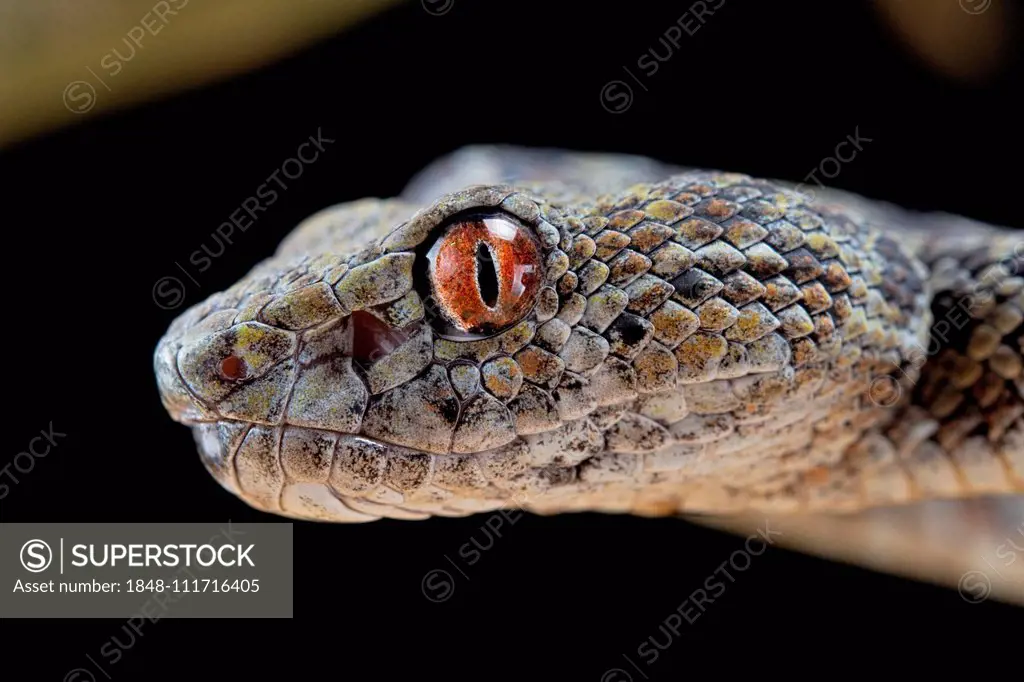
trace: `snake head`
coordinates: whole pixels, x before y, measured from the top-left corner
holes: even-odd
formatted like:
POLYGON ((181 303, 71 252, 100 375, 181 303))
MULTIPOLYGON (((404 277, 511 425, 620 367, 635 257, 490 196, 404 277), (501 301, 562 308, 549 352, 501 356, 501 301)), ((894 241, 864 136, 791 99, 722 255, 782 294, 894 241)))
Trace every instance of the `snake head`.
MULTIPOLYGON (((283 242, 277 253, 233 287, 186 311, 171 327, 156 351, 156 369, 164 404, 174 417, 193 426, 204 464, 220 483, 258 509, 299 518, 347 521, 468 514, 516 504, 534 511, 594 510, 675 513, 683 496, 695 510, 742 508, 755 482, 761 504, 795 505, 802 470, 834 465, 854 439, 889 409, 862 405, 872 378, 893 373, 926 329, 927 300, 919 265, 888 238, 845 216, 807 205, 800 194, 738 174, 696 171, 602 195, 558 184, 479 185, 445 194, 419 209, 401 201, 362 200, 331 209, 304 222, 283 242), (855 424, 828 416, 861 414, 855 424)), ((828 488, 829 505, 842 496, 828 488)))
POLYGON ((297 229, 276 254, 229 291, 214 295, 178 318, 157 348, 155 365, 164 405, 175 418, 194 427, 203 460, 220 483, 259 508, 288 515, 346 520, 498 508, 516 491, 544 487, 575 476, 574 464, 599 451, 604 439, 591 422, 562 427, 598 408, 600 391, 615 402, 634 396, 623 373, 626 362, 608 357, 609 342, 578 325, 586 303, 564 247, 574 241, 564 221, 583 227, 581 220, 507 186, 489 185, 454 192, 400 220, 402 205, 362 201, 313 217, 297 229), (356 236, 377 238, 360 245, 356 236), (340 243, 354 251, 341 254, 340 243))

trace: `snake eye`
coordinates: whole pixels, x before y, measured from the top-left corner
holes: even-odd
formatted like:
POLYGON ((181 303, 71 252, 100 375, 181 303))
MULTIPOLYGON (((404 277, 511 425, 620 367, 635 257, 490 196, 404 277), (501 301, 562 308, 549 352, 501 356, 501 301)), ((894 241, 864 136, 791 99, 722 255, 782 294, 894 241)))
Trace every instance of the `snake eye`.
POLYGON ((476 337, 494 334, 517 322, 529 312, 535 302, 541 283, 541 250, 531 231, 508 217, 491 215, 467 217, 452 223, 427 253, 428 273, 434 299, 444 320, 442 332, 457 336, 476 337))

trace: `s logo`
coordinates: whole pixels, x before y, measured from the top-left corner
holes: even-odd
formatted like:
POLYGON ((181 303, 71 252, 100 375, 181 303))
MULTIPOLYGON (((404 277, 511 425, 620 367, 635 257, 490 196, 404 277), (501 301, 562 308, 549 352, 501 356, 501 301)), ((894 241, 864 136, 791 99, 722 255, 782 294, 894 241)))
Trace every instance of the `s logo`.
POLYGON ((20 553, 20 560, 24 568, 30 572, 34 573, 38 573, 47 569, 52 562, 52 551, 49 545, 45 541, 34 539, 25 543, 22 547, 20 553))

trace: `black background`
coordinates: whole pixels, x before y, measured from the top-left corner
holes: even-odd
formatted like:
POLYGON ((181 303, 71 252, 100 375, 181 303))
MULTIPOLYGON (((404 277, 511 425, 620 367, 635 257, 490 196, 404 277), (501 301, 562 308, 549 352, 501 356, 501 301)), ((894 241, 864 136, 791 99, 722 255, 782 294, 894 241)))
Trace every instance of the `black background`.
MULTIPOLYGON (((0 502, 4 521, 274 521, 224 493, 202 469, 189 430, 169 420, 159 403, 150 363, 156 341, 179 311, 156 306, 152 286, 186 260, 236 208, 317 128, 336 141, 227 252, 186 286, 186 306, 236 282, 302 218, 330 204, 366 196, 392 196, 425 163, 464 144, 490 142, 640 153, 683 165, 713 167, 799 181, 854 130, 873 141, 831 182, 837 186, 917 208, 945 210, 1019 228, 1021 59, 1014 54, 1001 75, 983 85, 959 85, 926 69, 885 30, 868 3, 729 1, 650 78, 634 64, 653 45, 690 4, 593 3, 554 12, 547 2, 456 2, 450 13, 432 17, 415 1, 266 69, 110 116, 87 116, 75 127, 19 145, 2 154, 6 276, 4 315, 8 454, 12 456, 49 423, 68 436, 0 502), (614 115, 603 108, 599 93, 609 80, 631 81, 634 97, 628 110, 614 115), (645 91, 625 75, 623 64, 644 81, 645 91)), ((461 577, 445 561, 472 539, 485 544, 484 517, 345 526, 295 525, 295 621, 159 621, 108 671, 114 679, 268 677, 275 659, 298 680, 319 671, 342 677, 393 677, 438 669, 453 677, 598 679, 611 667, 630 668, 621 655, 629 654, 653 680, 699 669, 752 675, 795 664, 820 673, 817 657, 841 668, 870 653, 902 652, 921 662, 953 640, 981 666, 1010 652, 973 647, 1015 610, 994 604, 966 605, 953 592, 775 549, 763 556, 649 668, 634 651, 743 540, 678 521, 591 515, 521 518, 461 577), (420 580, 435 567, 454 573, 455 593, 442 605, 424 599, 420 580)), ((11 652, 44 640, 47 653, 25 679, 57 679, 98 653, 123 624, 114 620, 70 623, 19 621, 3 645, 11 652)))

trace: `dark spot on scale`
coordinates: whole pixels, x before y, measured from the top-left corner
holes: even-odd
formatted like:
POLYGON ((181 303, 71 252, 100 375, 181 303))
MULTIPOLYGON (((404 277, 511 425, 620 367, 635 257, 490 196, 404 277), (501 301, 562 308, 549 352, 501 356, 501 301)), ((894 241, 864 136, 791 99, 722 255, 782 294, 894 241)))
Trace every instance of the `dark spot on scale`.
POLYGON ((245 378, 247 373, 247 367, 245 361, 237 356, 232 355, 223 359, 220 366, 220 372, 225 379, 232 381, 237 381, 245 378))
POLYGON ((620 335, 623 342, 630 345, 640 342, 644 338, 647 333, 647 327, 637 318, 622 316, 621 322, 616 328, 620 335))
POLYGON ((451 399, 446 399, 440 403, 440 412, 445 421, 452 424, 456 423, 459 417, 460 409, 459 401, 453 398, 451 399))
POLYGON ((696 300, 701 300, 713 292, 713 284, 711 279, 704 273, 696 268, 690 268, 681 275, 671 282, 677 293, 687 299, 696 300))

